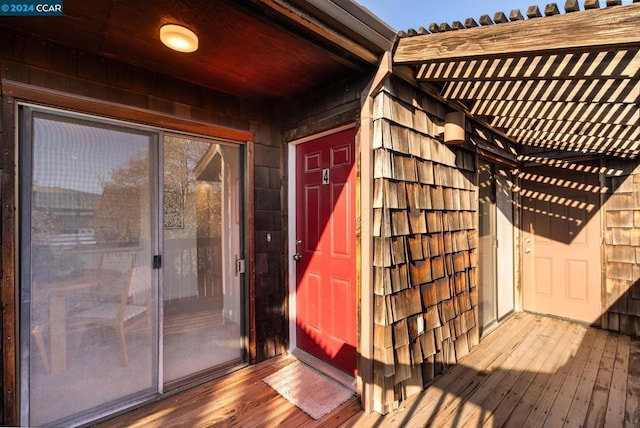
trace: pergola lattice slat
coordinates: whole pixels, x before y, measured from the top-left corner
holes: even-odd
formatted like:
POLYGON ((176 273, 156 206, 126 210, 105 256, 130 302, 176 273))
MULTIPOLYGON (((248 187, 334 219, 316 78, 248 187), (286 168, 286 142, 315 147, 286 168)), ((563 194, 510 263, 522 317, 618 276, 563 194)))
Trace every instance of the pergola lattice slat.
POLYGON ((416 76, 418 80, 443 81, 460 81, 531 79, 538 78, 543 70, 547 70, 541 78, 550 79, 579 79, 587 76, 600 79, 613 78, 636 78, 640 72, 640 50, 636 48, 607 51, 546 55, 512 56, 507 58, 479 59, 437 62, 431 62, 420 65, 416 76))
POLYGON ((531 129, 538 129, 545 132, 549 132, 593 136, 607 135, 611 138, 622 140, 635 140, 640 139, 640 124, 633 126, 626 126, 611 124, 588 122, 578 122, 562 121, 543 119, 535 119, 495 116, 490 125, 500 128, 506 128, 509 136, 516 137, 531 129))
POLYGON ((496 100, 519 101, 527 100, 550 101, 609 103, 636 103, 640 97, 640 82, 635 79, 609 79, 605 80, 526 80, 504 81, 474 82, 453 82, 447 86, 443 96, 450 99, 477 100, 496 100))
POLYGON ((505 133, 528 152, 533 148, 632 157, 639 154, 640 120, 640 4, 591 9, 580 12, 468 29, 454 32, 421 35, 400 39, 394 54, 394 65, 414 65, 415 78, 426 87, 431 87, 446 99, 456 102, 459 107, 505 133))
POLYGON ((519 101, 514 102, 489 100, 475 103, 470 113, 480 116, 497 116, 522 117, 534 119, 543 118, 551 120, 564 120, 582 122, 599 122, 629 126, 638 125, 638 109, 636 105, 628 104, 600 104, 553 102, 519 101))

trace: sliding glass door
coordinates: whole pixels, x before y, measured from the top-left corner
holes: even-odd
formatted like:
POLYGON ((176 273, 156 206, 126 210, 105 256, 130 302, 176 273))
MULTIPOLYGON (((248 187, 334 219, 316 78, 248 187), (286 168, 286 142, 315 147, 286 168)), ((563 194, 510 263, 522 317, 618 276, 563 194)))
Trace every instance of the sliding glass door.
POLYGON ((514 310, 513 223, 513 185, 510 171, 500 166, 480 159, 478 163, 479 230, 479 315, 481 334, 485 334, 491 331, 499 321, 514 310))
POLYGON ((164 249, 165 260, 163 290, 163 351, 164 382, 168 383, 240 361, 242 357, 241 326, 241 294, 239 265, 241 258, 240 246, 241 202, 240 193, 240 149, 235 146, 223 145, 190 138, 169 135, 164 138, 164 249))
POLYGON ((497 321, 497 306, 496 255, 497 242, 496 237, 496 214, 495 191, 495 178, 493 165, 480 159, 478 163, 479 173, 478 183, 479 201, 478 210, 479 218, 479 314, 481 334, 487 332, 497 321))
POLYGON ((20 106, 21 303, 20 331, 21 419, 23 425, 76 425, 158 395, 162 390, 243 361, 242 321, 242 155, 241 146, 164 133, 157 129, 35 107, 20 106))
POLYGON ((157 300, 156 273, 149 268, 157 236, 154 227, 154 135, 148 132, 36 111, 24 107, 22 114, 22 195, 24 256, 22 260, 22 338, 29 343, 22 349, 22 378, 28 381, 22 395, 29 404, 28 425, 38 426, 80 415, 92 409, 115 403, 126 397, 140 396, 157 390, 157 300), (136 301, 129 301, 128 292, 137 287, 136 301), (142 267, 134 279, 130 274, 131 268, 142 267))

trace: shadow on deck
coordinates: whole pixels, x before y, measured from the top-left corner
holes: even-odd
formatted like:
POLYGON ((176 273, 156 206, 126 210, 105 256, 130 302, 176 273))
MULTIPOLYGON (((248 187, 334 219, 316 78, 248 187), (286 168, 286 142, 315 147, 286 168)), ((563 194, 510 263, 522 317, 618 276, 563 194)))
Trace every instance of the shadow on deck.
POLYGON ((127 413, 100 425, 104 427, 127 426, 312 426, 382 427, 463 426, 477 427, 522 426, 640 426, 640 340, 575 323, 531 314, 518 313, 514 315, 488 336, 468 355, 444 375, 437 378, 424 392, 405 401, 398 410, 384 416, 376 414, 364 415, 355 397, 321 420, 315 421, 291 404, 262 382, 263 378, 292 362, 294 358, 278 358, 237 371, 224 377, 127 413))

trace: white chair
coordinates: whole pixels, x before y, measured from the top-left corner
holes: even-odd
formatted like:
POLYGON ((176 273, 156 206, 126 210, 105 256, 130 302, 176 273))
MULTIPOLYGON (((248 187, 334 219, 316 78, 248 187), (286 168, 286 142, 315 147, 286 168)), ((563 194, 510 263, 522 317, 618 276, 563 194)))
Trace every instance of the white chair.
POLYGON ((121 289, 125 283, 126 277, 126 273, 134 266, 135 260, 135 253, 128 251, 104 253, 101 258, 99 268, 102 269, 118 271, 124 275, 115 282, 101 284, 91 290, 91 294, 94 304, 109 302, 116 302, 120 300, 121 289))
POLYGON ((128 277, 122 290, 120 302, 110 303, 111 302, 100 303, 91 308, 80 312, 72 317, 72 322, 77 331, 74 352, 75 357, 85 330, 90 327, 104 327, 112 329, 116 334, 120 348, 124 365, 128 365, 128 357, 125 333, 140 323, 145 323, 147 327, 151 327, 150 316, 150 305, 152 293, 152 270, 150 266, 136 266, 129 270, 128 277))

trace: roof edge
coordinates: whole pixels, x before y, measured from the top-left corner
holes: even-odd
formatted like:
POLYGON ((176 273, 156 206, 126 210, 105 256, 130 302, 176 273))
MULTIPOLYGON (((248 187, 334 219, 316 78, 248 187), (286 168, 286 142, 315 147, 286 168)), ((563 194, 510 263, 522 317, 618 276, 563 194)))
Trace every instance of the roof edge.
POLYGON ((364 7, 352 0, 284 0, 296 5, 317 18, 322 19, 321 14, 327 19, 339 25, 346 34, 351 38, 360 42, 364 42, 371 47, 375 47, 380 55, 390 49, 396 35, 396 31, 385 22, 364 7))

